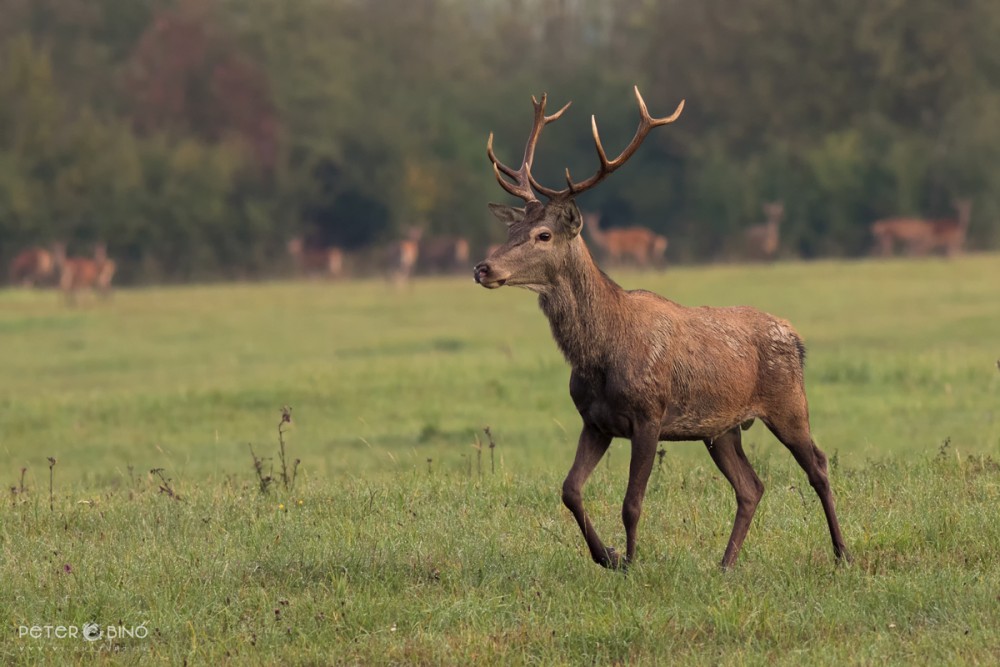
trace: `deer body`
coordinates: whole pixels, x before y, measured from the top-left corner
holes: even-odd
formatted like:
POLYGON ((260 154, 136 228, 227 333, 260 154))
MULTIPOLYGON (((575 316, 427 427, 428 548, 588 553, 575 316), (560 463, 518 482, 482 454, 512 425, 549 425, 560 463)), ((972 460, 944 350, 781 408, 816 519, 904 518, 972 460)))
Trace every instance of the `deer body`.
POLYGON ((765 223, 752 226, 745 231, 745 239, 747 248, 751 257, 763 260, 772 259, 778 251, 780 239, 780 224, 784 214, 783 204, 775 202, 763 205, 763 209, 766 219, 765 223))
POLYGON ((12 260, 9 271, 11 283, 29 287, 46 280, 53 275, 55 268, 55 260, 51 252, 43 248, 35 247, 24 250, 12 260))
POLYGON ((966 199, 960 199, 953 202, 958 216, 954 218, 936 220, 908 217, 899 217, 880 220, 873 223, 871 230, 876 242, 876 251, 883 256, 889 256, 893 254, 896 245, 901 245, 907 254, 914 256, 923 256, 940 247, 949 256, 960 254, 964 245, 971 215, 971 202, 966 199))
POLYGON ((386 250, 386 259, 389 279, 398 286, 405 284, 413 273, 420 255, 420 239, 422 235, 422 229, 414 227, 409 230, 406 238, 390 243, 386 250))
POLYGON ((920 255, 925 254, 932 244, 933 230, 930 221, 918 218, 891 218, 877 221, 873 224, 871 229, 876 241, 876 251, 883 256, 892 256, 896 244, 901 244, 909 255, 920 255))
POLYGON ((111 284, 116 268, 115 262, 107 256, 106 249, 103 244, 97 244, 93 258, 67 257, 65 253, 65 248, 61 244, 56 247, 55 262, 59 270, 59 286, 69 304, 75 303, 77 293, 83 289, 96 289, 103 297, 108 298, 110 294, 111 284))
POLYGON ((801 340, 789 323, 751 308, 689 308, 644 290, 625 291, 596 267, 580 237, 576 239, 574 270, 541 293, 538 301, 549 322, 557 345, 572 366, 571 395, 584 420, 610 436, 632 438, 636 424, 655 424, 659 441, 716 439, 749 419, 781 417, 785 391, 778 392, 782 401, 770 401, 776 387, 802 395, 801 340))
POLYGON ((674 121, 682 107, 667 119, 652 119, 636 89, 642 118, 634 140, 616 160, 607 160, 594 123, 593 132, 601 162, 600 172, 586 181, 575 184, 567 173, 568 188, 560 191, 543 188, 530 174, 534 145, 543 126, 562 115, 544 116, 545 98, 535 104, 535 123, 519 171, 498 163, 489 142, 488 153, 503 189, 526 200, 524 209, 491 203, 491 211, 508 225, 508 241, 475 268, 475 278, 483 287, 520 286, 538 293, 540 307, 550 323, 553 338, 571 366, 570 394, 584 422, 574 462, 563 484, 562 499, 577 521, 594 562, 610 568, 623 567, 635 559, 638 521, 659 440, 701 440, 735 492, 738 510, 722 562, 724 568, 734 564, 764 488, 741 448, 741 429, 759 417, 792 453, 820 497, 837 557, 848 557, 835 512, 825 457, 811 438, 803 378, 804 344, 790 323, 752 308, 685 307, 645 290, 625 291, 596 266, 580 234, 584 223, 573 197, 601 181, 631 156, 651 128, 674 121), (626 554, 622 556, 602 542, 584 509, 581 489, 615 436, 629 438, 632 444, 629 481, 621 512, 626 534, 626 554), (535 189, 551 200, 543 205, 534 194, 535 189))
POLYGON ((960 255, 964 247, 971 216, 971 201, 967 199, 960 199, 953 202, 958 217, 932 221, 932 232, 931 249, 941 248, 948 257, 960 255))
POLYGON ((609 260, 615 263, 621 263, 627 259, 640 267, 662 263, 668 244, 667 238, 643 227, 638 226, 605 230, 600 229, 600 215, 590 214, 583 217, 594 242, 605 251, 609 260))

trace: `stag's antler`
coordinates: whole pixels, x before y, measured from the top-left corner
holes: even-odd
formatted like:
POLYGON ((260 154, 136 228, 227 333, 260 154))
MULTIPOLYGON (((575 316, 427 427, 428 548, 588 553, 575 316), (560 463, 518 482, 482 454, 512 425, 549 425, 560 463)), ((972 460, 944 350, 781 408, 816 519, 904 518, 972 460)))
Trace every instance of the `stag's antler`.
POLYGON ((672 123, 680 116, 685 104, 683 99, 671 116, 663 118, 652 118, 636 85, 634 89, 640 112, 639 127, 630 143, 614 161, 608 159, 600 139, 595 116, 592 116, 592 131, 601 166, 596 174, 581 182, 574 183, 567 167, 566 174, 567 188, 556 190, 542 186, 533 176, 530 171, 537 141, 542 128, 546 124, 559 118, 569 106, 568 104, 551 116, 544 116, 546 96, 542 96, 541 104, 532 96, 535 111, 534 124, 525 151, 524 160, 520 169, 516 171, 498 161, 492 149, 492 132, 489 138, 487 149, 488 155, 493 164, 497 180, 506 191, 529 202, 538 200, 533 191, 537 191, 550 199, 564 199, 571 198, 593 187, 625 163, 636 151, 652 128, 672 123), (502 172, 517 182, 512 184, 500 176, 502 172))
POLYGON ((652 118, 642 97, 637 86, 633 86, 640 112, 640 119, 638 127, 632 140, 619 156, 613 160, 608 160, 600 139, 595 116, 592 116, 592 130, 596 149, 601 163, 598 172, 589 178, 579 183, 573 183, 568 167, 566 171, 567 188, 558 191, 537 187, 539 191, 551 198, 560 198, 573 197, 595 186, 610 174, 624 164, 637 150, 652 128, 674 122, 680 115, 684 107, 685 101, 681 101, 673 114, 664 118, 652 118))
MULTIPOLYGON (((492 145, 494 134, 490 133, 487 146, 487 154, 493 164, 496 177, 500 185, 509 193, 522 199, 526 202, 539 201, 532 190, 533 179, 530 171, 538 138, 543 127, 561 117, 572 102, 568 103, 557 112, 549 116, 545 116, 544 112, 547 99, 547 95, 543 94, 539 103, 533 95, 532 100, 535 109, 534 116, 534 123, 525 148, 524 157, 520 169, 515 170, 501 163, 496 157, 492 145), (516 181, 512 184, 501 176, 501 172, 516 181)), ((544 194, 544 190, 538 189, 544 194)))

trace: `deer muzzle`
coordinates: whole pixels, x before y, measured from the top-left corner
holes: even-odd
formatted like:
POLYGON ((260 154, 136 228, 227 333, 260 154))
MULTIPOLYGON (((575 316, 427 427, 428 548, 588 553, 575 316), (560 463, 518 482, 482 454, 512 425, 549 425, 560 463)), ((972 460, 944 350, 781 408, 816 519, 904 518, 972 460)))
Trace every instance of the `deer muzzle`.
POLYGON ((498 277, 493 270, 489 263, 484 261, 477 265, 474 270, 474 278, 477 283, 489 289, 493 289, 501 287, 507 282, 507 277, 498 277))

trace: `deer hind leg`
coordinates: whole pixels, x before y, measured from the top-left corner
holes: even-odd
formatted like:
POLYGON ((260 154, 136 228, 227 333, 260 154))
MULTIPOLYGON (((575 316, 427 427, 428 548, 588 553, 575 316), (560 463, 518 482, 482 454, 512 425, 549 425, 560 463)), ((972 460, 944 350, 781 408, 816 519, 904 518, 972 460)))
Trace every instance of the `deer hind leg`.
POLYGON ((605 547, 585 511, 582 498, 582 490, 587 480, 609 447, 612 438, 588 426, 584 426, 579 439, 575 460, 563 484, 562 491, 563 502, 573 515, 584 537, 593 560, 600 565, 613 569, 620 566, 620 557, 613 549, 605 547))
POLYGON ((827 456, 816 446, 811 436, 807 418, 803 410, 803 415, 793 415, 765 422, 774 435, 789 449, 798 463, 806 473, 810 484, 816 492, 821 502, 829 528, 835 554, 838 559, 850 562, 851 559, 844 541, 836 514, 834 500, 828 476, 827 456))
POLYGON ((721 568, 728 568, 735 564, 759 502, 764 492, 764 487, 745 455, 742 447, 740 428, 737 427, 712 440, 705 440, 708 452, 719 469, 732 486, 736 496, 737 510, 731 535, 721 562, 721 568))

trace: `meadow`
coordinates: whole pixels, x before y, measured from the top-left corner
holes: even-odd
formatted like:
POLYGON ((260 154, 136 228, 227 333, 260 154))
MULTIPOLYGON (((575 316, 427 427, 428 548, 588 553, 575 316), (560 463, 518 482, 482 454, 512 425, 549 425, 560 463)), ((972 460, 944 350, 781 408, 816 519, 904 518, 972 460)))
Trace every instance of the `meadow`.
MULTIPOLYGON (((530 293, 510 288, 487 293, 466 277, 421 279, 401 290, 380 281, 235 284, 119 290, 109 302, 89 298, 69 309, 53 291, 0 290, 0 663, 7 664, 844 664, 996 664, 1000 655, 1000 255, 975 255, 956 260, 833 261, 746 266, 676 267, 662 273, 614 272, 624 286, 649 288, 684 304, 753 305, 793 321, 809 347, 806 376, 814 438, 831 458, 831 479, 853 565, 836 565, 818 500, 789 454, 759 423, 743 436, 747 452, 767 489, 735 569, 718 569, 735 510, 732 492, 699 443, 668 443, 652 477, 640 529, 639 559, 626 576, 594 566, 559 492, 574 453, 579 422, 567 390, 569 372, 530 293), (57 637, 44 626, 81 627, 89 622, 105 631, 101 638, 57 637), (286 489, 278 453, 282 405, 291 407, 291 423, 281 425, 290 479, 286 489)), ((624 547, 619 514, 627 475, 628 443, 617 440, 584 492, 589 510, 607 543, 624 547)))

